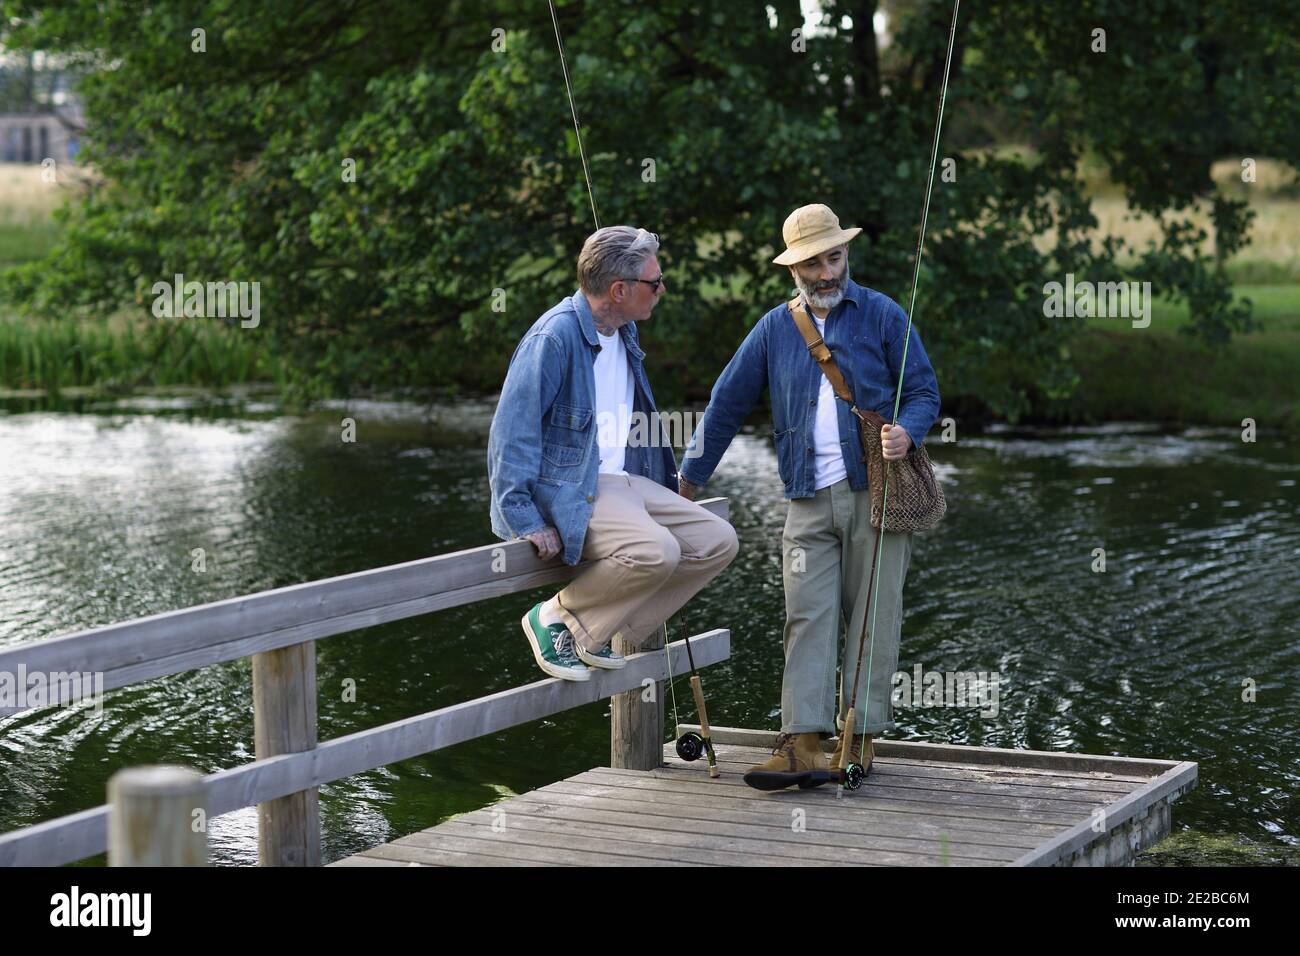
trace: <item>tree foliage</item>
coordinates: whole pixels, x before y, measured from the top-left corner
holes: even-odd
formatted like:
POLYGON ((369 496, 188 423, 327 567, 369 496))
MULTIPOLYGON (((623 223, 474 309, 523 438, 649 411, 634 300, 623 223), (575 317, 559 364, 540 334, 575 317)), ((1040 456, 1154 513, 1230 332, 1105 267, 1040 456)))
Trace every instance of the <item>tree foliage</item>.
MULTIPOLYGON (((389 0, 162 2, 145 5, 7 0, 0 42, 10 49, 58 51, 86 71, 87 153, 104 180, 68 217, 67 241, 48 258, 8 274, 7 293, 35 312, 102 311, 133 302, 148 310, 153 282, 172 277, 261 282, 263 345, 291 357, 302 381, 320 391, 407 385, 494 386, 521 331, 574 285, 575 255, 593 224, 546 0, 389 0), (195 52, 194 30, 203 29, 207 51, 195 52)), ((1249 210, 1214 191, 1208 167, 1223 156, 1274 156, 1296 162, 1296 44, 1286 3, 1261 0, 1245 16, 1223 3, 994 0, 962 7, 940 157, 955 159, 956 182, 935 181, 915 315, 946 397, 970 396, 994 413, 1016 417, 1035 396, 1063 396, 1076 384, 1067 355, 1075 321, 1044 317, 1042 285, 1070 273, 1096 281, 1120 279, 1117 242, 1094 247, 1096 221, 1076 169, 1086 148, 1099 152, 1135 207, 1164 217, 1164 243, 1143 251, 1135 276, 1190 302, 1193 332, 1215 342, 1249 326, 1249 312, 1232 305, 1221 261, 1246 242, 1249 210), (1218 259, 1198 254, 1185 211, 1194 199, 1213 201, 1218 259), (994 148, 1007 136, 1035 147, 1028 156, 994 148), (1095 28, 1106 30, 1107 52, 1092 52, 1095 28)), ((659 232, 669 293, 642 334, 664 399, 702 396, 749 326, 791 291, 788 272, 772 264, 786 214, 798 204, 822 201, 863 232, 850 248, 854 278, 907 304, 952 7, 946 2, 890 2, 891 43, 879 50, 870 31, 875 0, 823 0, 823 29, 804 37, 799 1, 556 0, 602 224, 627 222, 659 232)))

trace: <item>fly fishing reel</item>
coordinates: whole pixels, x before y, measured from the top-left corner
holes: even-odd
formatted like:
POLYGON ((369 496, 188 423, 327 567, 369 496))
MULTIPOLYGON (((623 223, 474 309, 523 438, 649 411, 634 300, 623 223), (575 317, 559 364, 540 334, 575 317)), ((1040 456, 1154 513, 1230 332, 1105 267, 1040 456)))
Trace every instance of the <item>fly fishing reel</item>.
POLYGON ((854 763, 849 763, 843 772, 842 788, 846 790, 856 791, 861 785, 866 776, 866 772, 860 764, 854 763))
POLYGON ((688 731, 677 738, 676 745, 676 752, 681 759, 688 762, 698 760, 705 752, 705 742, 703 736, 693 731, 688 731))

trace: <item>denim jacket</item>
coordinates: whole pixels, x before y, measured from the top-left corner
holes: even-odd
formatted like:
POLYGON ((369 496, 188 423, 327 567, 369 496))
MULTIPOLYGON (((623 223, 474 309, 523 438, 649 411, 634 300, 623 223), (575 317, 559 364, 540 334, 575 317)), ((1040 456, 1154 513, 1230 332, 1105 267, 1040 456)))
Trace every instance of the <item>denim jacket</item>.
MULTIPOLYGON (((786 303, 762 316, 720 375, 683 459, 682 477, 703 487, 765 388, 770 391, 772 426, 779 471, 786 499, 813 497, 815 472, 814 426, 823 372, 809 352, 786 303)), ((870 409, 892 421, 895 388, 898 383, 907 318, 903 309, 888 296, 848 280, 844 299, 826 317, 824 338, 859 408, 870 409)), ((934 372, 914 324, 910 335, 898 422, 918 445, 938 418, 941 401, 934 372)), ((848 404, 836 397, 840 443, 851 489, 867 489, 868 479, 859 429, 848 404)))
MULTIPOLYGON (((585 296, 579 289, 541 316, 520 341, 513 354, 489 433, 487 459, 491 497, 490 514, 493 533, 507 541, 550 526, 557 528, 563 545, 562 560, 572 566, 579 562, 596 495, 600 458, 597 441, 594 364, 599 345, 593 314, 585 296)), ((624 469, 631 475, 641 475, 677 492, 675 453, 658 423, 657 412, 645 371, 635 323, 627 323, 619 329, 634 379, 634 413, 641 413, 646 423, 640 430, 633 426, 625 453, 624 469)))

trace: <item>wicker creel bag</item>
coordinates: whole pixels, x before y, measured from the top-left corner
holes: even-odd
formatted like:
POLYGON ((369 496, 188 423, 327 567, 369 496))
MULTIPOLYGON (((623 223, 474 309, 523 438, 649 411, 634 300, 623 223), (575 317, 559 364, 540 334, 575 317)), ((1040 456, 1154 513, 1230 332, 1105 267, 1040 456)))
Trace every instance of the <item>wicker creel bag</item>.
POLYGON ((801 296, 789 302, 789 308, 810 352, 831 384, 835 394, 849 405, 859 424, 871 498, 871 525, 879 530, 883 514, 887 531, 905 533, 928 530, 936 525, 946 513, 946 499, 934 473, 928 453, 923 444, 913 441, 912 447, 903 459, 884 460, 881 440, 882 426, 889 423, 873 410, 862 410, 857 407, 830 350, 824 343, 803 305, 801 296), (886 474, 888 478, 888 507, 886 512, 884 499, 886 474))

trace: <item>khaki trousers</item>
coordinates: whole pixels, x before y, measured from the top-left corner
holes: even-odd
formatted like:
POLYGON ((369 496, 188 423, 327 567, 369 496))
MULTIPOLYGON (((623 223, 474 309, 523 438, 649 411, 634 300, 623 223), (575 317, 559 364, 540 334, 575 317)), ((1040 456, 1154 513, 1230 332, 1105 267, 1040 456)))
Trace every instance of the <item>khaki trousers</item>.
MULTIPOLYGON (((870 526, 870 491, 853 492, 845 479, 817 491, 812 498, 790 500, 783 535, 783 576, 787 618, 784 630, 785 665, 782 689, 782 731, 790 733, 841 731, 853 682, 859 641, 867 611, 868 582, 879 533, 870 526), (836 657, 843 662, 836 709, 836 657), (843 655, 836 654, 841 626, 846 628, 843 655)), ((867 633, 855 709, 855 733, 880 734, 895 727, 892 717, 892 678, 897 669, 902 615, 902 592, 911 553, 911 534, 886 532, 879 567, 878 596, 873 594, 875 637, 867 633)))
POLYGON ((557 595, 560 616, 579 644, 591 652, 606 647, 617 632, 634 645, 642 642, 733 560, 739 550, 736 533, 730 524, 694 503, 642 476, 599 474, 595 506, 585 536, 582 558, 592 562, 557 595))

